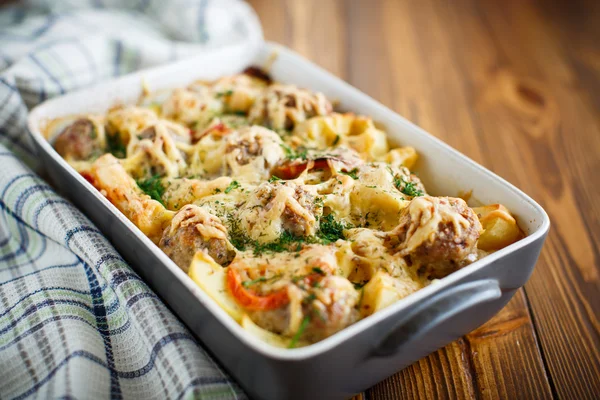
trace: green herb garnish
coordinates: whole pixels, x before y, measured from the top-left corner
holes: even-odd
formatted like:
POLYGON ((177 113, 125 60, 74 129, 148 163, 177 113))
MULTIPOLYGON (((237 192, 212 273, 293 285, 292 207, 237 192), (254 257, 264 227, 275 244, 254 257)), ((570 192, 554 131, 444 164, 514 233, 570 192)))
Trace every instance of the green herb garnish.
POLYGON ((287 145, 282 143, 283 144, 280 144, 283 149, 287 159, 292 160, 297 159, 299 158, 303 160, 307 160, 308 154, 308 149, 304 147, 299 147, 297 151, 291 148, 291 147, 287 145))
POLYGON ((404 194, 413 197, 417 197, 425 195, 421 190, 419 190, 413 182, 406 181, 401 177, 394 177, 394 185, 404 194))
POLYGON ((354 287, 356 290, 360 290, 361 289, 366 285, 367 281, 363 281, 365 282, 353 282, 354 287))
POLYGON ((268 182, 273 183, 277 181, 279 181, 282 179, 274 175, 269 178, 268 182))
POLYGON ((225 194, 227 194, 231 192, 233 190, 240 187, 239 181, 233 180, 228 186, 225 190, 225 194))
POLYGON ((120 134, 111 135, 107 134, 106 139, 107 151, 114 155, 115 157, 120 158, 126 158, 126 148, 121 139, 120 134))
MULTIPOLYGON (((300 252, 304 244, 329 244, 341 239, 345 239, 343 231, 351 227, 338 222, 331 214, 321 218, 319 230, 315 236, 296 236, 285 230, 278 239, 272 242, 266 243, 261 243, 248 237, 239 225, 239 220, 230 216, 229 223, 229 240, 237 250, 244 251, 250 245, 254 255, 258 256, 264 253, 276 253, 290 251, 300 252)), ((312 270, 318 273, 325 274, 320 268, 317 267, 312 270)))
POLYGON ((358 170, 359 169, 355 168, 348 172, 342 171, 339 172, 345 175, 347 175, 354 179, 354 180, 358 180, 358 176, 357 174, 358 170))
POLYGON ((155 175, 147 179, 135 181, 141 190, 153 199, 159 202, 164 206, 165 205, 162 199, 165 189, 162 184, 160 175, 155 175))
POLYGON ((333 214, 328 214, 327 216, 321 217, 320 221, 320 228, 317 235, 321 240, 323 244, 327 244, 335 242, 340 239, 345 239, 343 231, 348 228, 341 223, 335 220, 333 214))
POLYGON ((260 283, 272 281, 278 279, 283 275, 279 274, 270 278, 262 277, 257 278, 257 279, 242 282, 242 286, 246 287, 246 288, 258 283, 260 283))
POLYGON ((230 241, 235 248, 241 251, 245 250, 247 245, 250 241, 250 240, 240 226, 240 219, 236 218, 231 215, 227 215, 227 219, 229 223, 229 227, 228 232, 230 241))
POLYGON ((303 160, 307 160, 307 149, 303 148, 298 152, 296 154, 296 158, 301 158, 303 160))
POLYGON ((332 145, 334 146, 338 144, 340 140, 340 136, 338 133, 335 138, 332 145))
POLYGON ((300 251, 302 247, 302 243, 307 242, 311 242, 311 237, 298 237, 286 231, 284 231, 281 235, 276 241, 268 243, 262 243, 256 242, 252 243, 254 247, 253 251, 255 255, 259 255, 266 252, 271 253, 289 251, 290 247, 295 244, 296 251, 300 251))
POLYGON ((233 90, 229 90, 225 91, 216 93, 216 97, 218 98, 226 96, 231 96, 233 94, 233 90))
POLYGON ((317 267, 314 267, 313 266, 312 271, 321 275, 325 275, 325 273, 321 268, 317 267))
POLYGON ((310 315, 309 317, 308 315, 304 317, 298 330, 293 337, 290 342, 288 348, 294 348, 296 345, 298 341, 306 329, 310 321, 310 315))
POLYGON ((317 297, 316 296, 314 293, 311 293, 303 299, 303 303, 305 304, 309 304, 315 300, 316 300, 317 297))

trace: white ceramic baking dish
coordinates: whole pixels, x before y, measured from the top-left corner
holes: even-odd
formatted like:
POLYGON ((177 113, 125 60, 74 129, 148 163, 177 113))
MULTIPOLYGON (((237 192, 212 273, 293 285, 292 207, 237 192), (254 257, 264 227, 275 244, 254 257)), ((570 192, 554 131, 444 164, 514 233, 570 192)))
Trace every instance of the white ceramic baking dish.
POLYGON ((45 102, 30 113, 29 126, 53 182, 89 216, 149 285, 158 293, 252 397, 268 399, 342 399, 363 390, 481 325, 498 312, 527 280, 532 272, 549 227, 549 217, 538 204, 518 189, 374 100, 289 50, 276 44, 259 42, 253 45, 235 47, 127 76, 45 102), (392 142, 416 147, 421 157, 416 169, 431 194, 456 196, 461 191, 473 190, 473 197, 482 203, 502 203, 515 213, 527 237, 512 245, 468 266, 318 343, 300 349, 282 349, 273 347, 248 334, 232 319, 157 247, 55 152, 39 130, 48 119, 75 113, 102 112, 117 102, 134 103, 141 92, 143 79, 152 90, 185 85, 196 79, 211 79, 238 72, 250 65, 264 65, 274 52, 277 56, 269 71, 275 79, 324 92, 330 98, 339 100, 339 108, 370 116, 386 129, 392 142))

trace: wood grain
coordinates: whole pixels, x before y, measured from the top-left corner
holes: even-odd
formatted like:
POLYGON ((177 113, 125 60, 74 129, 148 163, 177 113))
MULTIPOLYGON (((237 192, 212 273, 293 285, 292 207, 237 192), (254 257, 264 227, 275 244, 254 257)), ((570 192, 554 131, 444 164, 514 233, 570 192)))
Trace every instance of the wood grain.
POLYGON ((346 0, 251 0, 263 23, 266 38, 286 44, 390 107, 524 190, 544 206, 551 218, 553 226, 537 266, 529 282, 496 317, 472 333, 425 358, 360 395, 360 399, 441 398, 598 398, 600 394, 600 28, 600 1, 524 1, 460 0, 450 3, 440 1, 346 0))

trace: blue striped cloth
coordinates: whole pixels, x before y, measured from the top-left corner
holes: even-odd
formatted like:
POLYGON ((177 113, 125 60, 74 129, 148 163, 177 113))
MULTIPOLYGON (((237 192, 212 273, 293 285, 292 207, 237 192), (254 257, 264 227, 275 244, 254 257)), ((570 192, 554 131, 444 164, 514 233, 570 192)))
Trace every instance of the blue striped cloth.
POLYGON ((234 0, 31 0, 0 8, 0 398, 196 398, 216 399, 245 398, 238 386, 221 370, 181 323, 130 268, 91 222, 33 171, 40 170, 26 128, 27 110, 46 99, 111 77, 215 48, 236 44, 262 33, 253 11, 244 3, 234 0))

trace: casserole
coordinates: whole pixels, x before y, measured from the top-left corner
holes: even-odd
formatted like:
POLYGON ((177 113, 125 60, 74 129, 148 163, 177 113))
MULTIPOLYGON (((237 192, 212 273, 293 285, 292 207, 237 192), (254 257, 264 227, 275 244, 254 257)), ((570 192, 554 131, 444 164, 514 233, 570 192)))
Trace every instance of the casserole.
POLYGON ((273 44, 257 43, 255 45, 226 49, 198 58, 185 60, 172 65, 130 75, 108 83, 48 101, 32 111, 29 118, 29 126, 51 177, 91 218, 139 273, 173 309, 251 395, 262 398, 344 398, 366 388, 480 325, 496 313, 526 281, 531 273, 549 227, 549 221, 542 208, 517 189, 450 148, 373 100, 286 49, 273 44), (502 202, 517 216, 527 237, 464 268, 326 339, 309 347, 291 350, 274 348, 247 334, 144 235, 60 157, 40 133, 45 120, 73 113, 104 112, 116 102, 134 103, 140 95, 142 78, 152 85, 152 90, 184 85, 195 79, 213 79, 238 72, 251 64, 264 65, 274 51, 278 55, 270 70, 276 80, 322 91, 327 97, 340 100, 340 109, 363 112, 386 127, 390 140, 414 146, 422 156, 417 171, 431 193, 457 196, 460 191, 472 190, 474 197, 483 203, 502 202))

